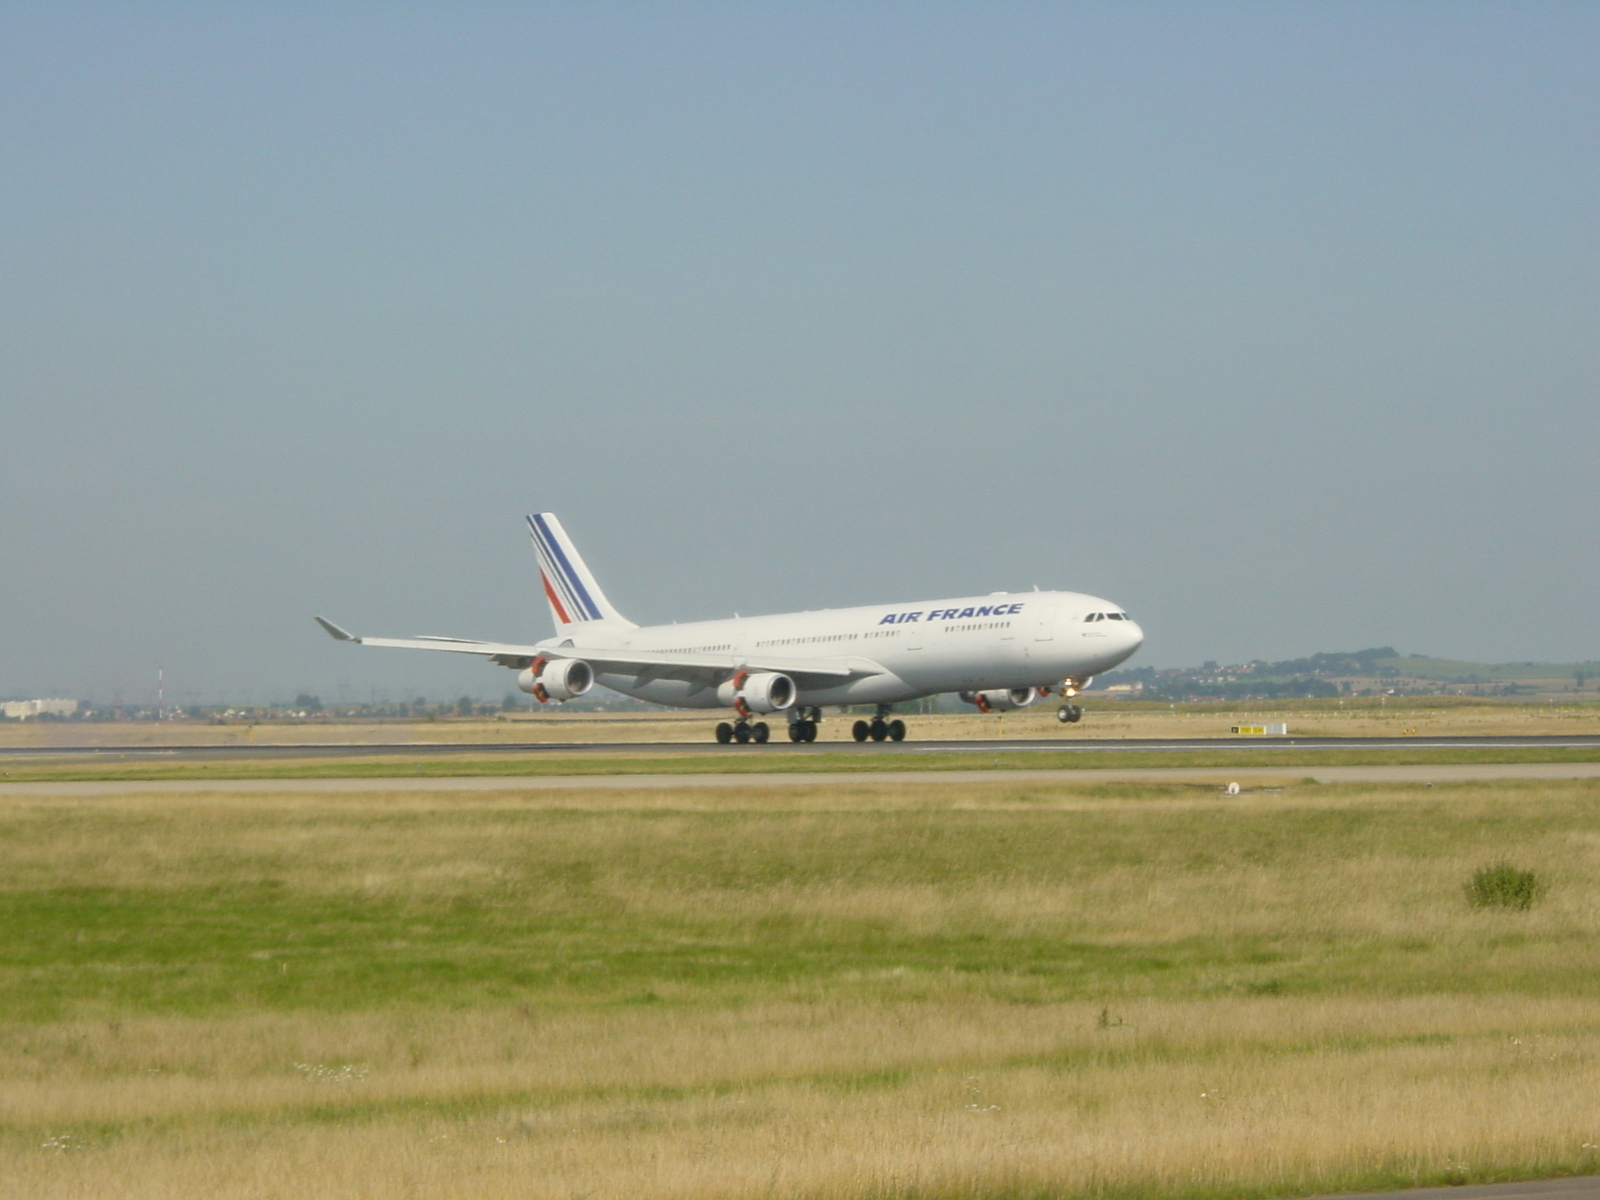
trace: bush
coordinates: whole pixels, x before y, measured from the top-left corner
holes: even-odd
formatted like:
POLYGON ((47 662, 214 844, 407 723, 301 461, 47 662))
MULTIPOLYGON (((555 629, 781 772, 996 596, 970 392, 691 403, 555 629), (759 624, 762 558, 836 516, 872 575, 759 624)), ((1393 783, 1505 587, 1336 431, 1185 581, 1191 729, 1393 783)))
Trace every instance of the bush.
POLYGON ((1491 866, 1482 867, 1475 871, 1466 886, 1468 902, 1474 907, 1498 907, 1519 910, 1528 910, 1542 893, 1543 888, 1534 871, 1518 869, 1505 861, 1491 866))

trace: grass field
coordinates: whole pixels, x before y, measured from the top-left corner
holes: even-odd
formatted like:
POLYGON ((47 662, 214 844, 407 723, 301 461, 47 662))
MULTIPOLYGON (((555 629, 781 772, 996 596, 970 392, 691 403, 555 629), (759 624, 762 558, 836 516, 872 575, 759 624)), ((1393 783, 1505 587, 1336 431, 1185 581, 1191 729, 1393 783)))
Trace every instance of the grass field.
POLYGON ((1273 1196, 1345 1188, 1600 1171, 1600 782, 1387 787, 1294 785, 1224 797, 1208 786, 816 784, 747 794, 699 790, 8 798, 0 836, 0 1196, 832 1197, 1273 1196), (1537 873, 1542 896, 1528 912, 1471 907, 1464 886, 1476 868, 1505 859, 1537 873))
POLYGON ((213 761, 77 756, 12 758, 0 770, 0 789, 7 783, 91 781, 186 782, 281 779, 328 780, 348 779, 697 775, 887 773, 929 771, 1192 768, 1262 767, 1289 770, 1296 767, 1600 762, 1600 746, 1315 748, 1257 741, 1253 744, 1175 751, 1117 749, 1114 742, 1101 749, 1066 751, 1009 750, 988 754, 939 752, 821 752, 778 745, 720 748, 709 753, 699 748, 635 751, 543 752, 534 756, 487 752, 480 756, 395 753, 372 757, 318 758, 313 755, 213 761))

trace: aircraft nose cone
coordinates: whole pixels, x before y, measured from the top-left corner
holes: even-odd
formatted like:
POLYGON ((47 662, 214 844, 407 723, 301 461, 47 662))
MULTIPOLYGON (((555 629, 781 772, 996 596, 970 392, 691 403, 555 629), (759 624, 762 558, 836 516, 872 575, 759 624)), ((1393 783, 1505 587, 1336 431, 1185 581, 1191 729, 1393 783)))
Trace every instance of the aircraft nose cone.
POLYGON ((1122 633, 1125 640, 1126 654, 1130 656, 1141 646, 1144 640, 1144 634, 1142 628, 1136 623, 1130 620, 1125 623, 1122 633))

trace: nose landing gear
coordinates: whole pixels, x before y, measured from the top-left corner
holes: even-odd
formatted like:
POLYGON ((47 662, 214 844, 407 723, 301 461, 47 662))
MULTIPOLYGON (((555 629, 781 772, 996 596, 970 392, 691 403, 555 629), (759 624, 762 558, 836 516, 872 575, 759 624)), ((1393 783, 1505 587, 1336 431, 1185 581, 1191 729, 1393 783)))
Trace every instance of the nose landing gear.
POLYGON ((1089 679, 1067 678, 1058 688, 1040 688, 1041 696, 1054 692, 1062 696, 1065 702, 1057 711, 1057 721, 1063 724, 1075 724, 1083 718, 1083 708, 1072 701, 1078 692, 1088 685, 1089 679))

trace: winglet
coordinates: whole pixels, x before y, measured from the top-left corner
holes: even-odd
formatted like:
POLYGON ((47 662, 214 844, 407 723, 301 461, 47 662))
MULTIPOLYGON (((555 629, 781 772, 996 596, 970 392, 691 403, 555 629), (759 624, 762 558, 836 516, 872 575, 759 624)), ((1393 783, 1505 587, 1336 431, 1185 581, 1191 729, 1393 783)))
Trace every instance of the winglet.
POLYGON ((359 643, 361 639, 320 616, 313 618, 335 640, 359 643))

